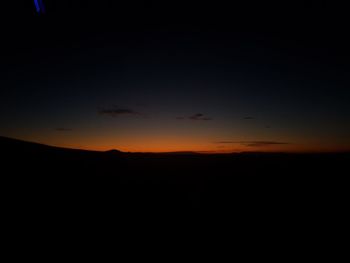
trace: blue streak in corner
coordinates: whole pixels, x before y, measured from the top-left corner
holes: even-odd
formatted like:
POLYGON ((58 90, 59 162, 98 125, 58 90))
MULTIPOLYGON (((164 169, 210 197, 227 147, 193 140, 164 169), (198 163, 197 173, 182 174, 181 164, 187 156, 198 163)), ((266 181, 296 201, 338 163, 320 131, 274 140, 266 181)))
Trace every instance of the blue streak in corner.
POLYGON ((44 0, 34 0, 34 2, 37 13, 41 14, 39 13, 45 14, 45 10, 46 12, 45 7, 43 1, 44 0))
POLYGON ((34 2, 36 9, 37 13, 40 13, 41 11, 40 5, 38 1, 39 0, 34 0, 34 2))

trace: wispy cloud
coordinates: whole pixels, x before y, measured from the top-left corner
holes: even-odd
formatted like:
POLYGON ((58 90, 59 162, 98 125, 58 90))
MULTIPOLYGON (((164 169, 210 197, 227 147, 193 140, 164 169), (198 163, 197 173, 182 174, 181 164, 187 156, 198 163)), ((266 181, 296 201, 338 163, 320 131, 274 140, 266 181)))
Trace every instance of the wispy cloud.
POLYGON ((262 147, 266 146, 283 145, 288 145, 291 143, 286 142, 270 141, 248 141, 244 142, 241 142, 241 144, 242 144, 249 147, 262 147))
POLYGON ((221 144, 240 144, 249 147, 262 147, 280 145, 287 145, 292 144, 288 142, 272 141, 219 141, 214 143, 221 144))
POLYGON ((198 121, 199 120, 208 121, 213 119, 205 116, 205 115, 201 113, 196 113, 198 114, 195 114, 189 117, 190 120, 198 121))
POLYGON ((186 120, 199 121, 209 121, 213 120, 212 118, 208 117, 201 113, 198 113, 187 117, 183 117, 183 116, 176 117, 177 120, 184 120, 188 119, 186 120))
POLYGON ((247 116, 242 119, 247 120, 251 120, 255 119, 255 118, 251 116, 247 116))
POLYGON ((73 129, 65 128, 59 127, 61 128, 55 128, 55 131, 62 132, 68 132, 73 131, 73 129))
POLYGON ((118 117, 124 115, 134 115, 141 116, 142 114, 134 110, 127 108, 121 108, 116 106, 112 108, 103 108, 98 110, 98 113, 101 115, 105 115, 113 117, 118 117))

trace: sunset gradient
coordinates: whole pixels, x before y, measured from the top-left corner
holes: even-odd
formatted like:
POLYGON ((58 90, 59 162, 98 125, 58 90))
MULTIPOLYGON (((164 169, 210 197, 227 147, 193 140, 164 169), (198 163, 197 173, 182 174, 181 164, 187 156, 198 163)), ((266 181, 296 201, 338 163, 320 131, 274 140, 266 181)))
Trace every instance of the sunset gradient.
POLYGON ((163 152, 186 151, 223 153, 251 151, 274 152, 327 152, 350 151, 350 110, 349 45, 339 23, 332 26, 322 20, 310 19, 310 11, 295 17, 295 11, 264 26, 268 15, 250 17, 251 12, 239 17, 230 9, 217 4, 218 19, 211 20, 212 6, 163 1, 156 1, 158 10, 124 1, 103 1, 98 5, 93 1, 77 1, 66 6, 65 1, 45 1, 45 15, 38 15, 36 11, 43 12, 41 1, 29 1, 9 18, 12 27, 2 32, 0 95, 0 135, 62 147, 104 151, 114 149, 129 152, 163 152), (201 5, 208 13, 197 11, 201 5))

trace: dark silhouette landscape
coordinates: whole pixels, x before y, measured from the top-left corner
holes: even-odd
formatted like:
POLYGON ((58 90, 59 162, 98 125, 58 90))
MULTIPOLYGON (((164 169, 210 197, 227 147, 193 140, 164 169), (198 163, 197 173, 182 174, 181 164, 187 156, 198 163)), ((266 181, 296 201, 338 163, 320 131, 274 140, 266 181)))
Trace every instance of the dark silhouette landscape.
POLYGON ((245 211, 250 214, 272 213, 276 214, 285 213, 292 214, 297 211, 304 213, 336 207, 344 201, 344 192, 340 191, 341 182, 347 176, 350 153, 295 154, 279 153, 239 153, 227 154, 167 153, 163 154, 153 153, 126 153, 115 150, 104 152, 79 150, 60 148, 1 137, 0 142, 3 186, 9 194, 6 198, 10 201, 24 207, 29 204, 30 209, 37 209, 41 212, 51 210, 72 213, 82 210, 101 211, 105 213, 123 213, 120 211, 156 213, 200 212, 211 211, 224 212, 245 211))

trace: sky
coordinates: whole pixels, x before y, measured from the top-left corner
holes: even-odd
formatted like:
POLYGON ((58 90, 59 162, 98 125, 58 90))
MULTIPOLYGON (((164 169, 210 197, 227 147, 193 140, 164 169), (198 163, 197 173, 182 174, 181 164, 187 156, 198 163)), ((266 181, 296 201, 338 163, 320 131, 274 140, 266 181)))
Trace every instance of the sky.
POLYGON ((60 1, 44 1, 45 13, 37 13, 34 2, 22 0, 11 4, 3 11, 0 86, 0 135, 58 146, 95 150, 115 149, 134 152, 162 152, 179 151, 224 152, 260 151, 295 152, 350 151, 350 139, 349 42, 346 35, 347 17, 341 6, 328 6, 317 1, 270 2, 234 1, 229 5, 223 2, 167 1, 60 1))

